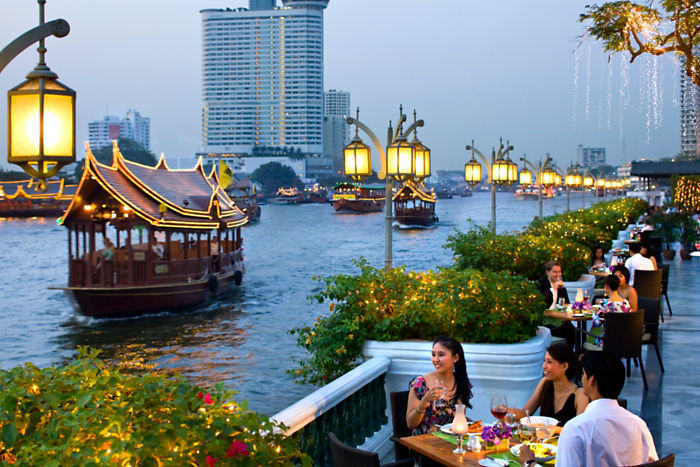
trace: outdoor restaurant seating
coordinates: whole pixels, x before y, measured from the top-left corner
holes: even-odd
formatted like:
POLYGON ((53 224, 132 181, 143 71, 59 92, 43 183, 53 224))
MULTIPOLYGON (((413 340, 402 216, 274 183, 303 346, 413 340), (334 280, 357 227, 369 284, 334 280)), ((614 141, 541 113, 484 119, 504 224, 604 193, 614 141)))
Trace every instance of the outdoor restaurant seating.
POLYGON ((358 466, 377 467, 413 467, 414 463, 414 459, 406 459, 394 462, 384 464, 380 464, 379 456, 376 452, 372 452, 359 449, 350 446, 337 439, 334 433, 330 432, 328 435, 334 467, 354 467, 358 466))
MULTIPOLYGON (((643 297, 655 299, 660 299, 662 294, 662 278, 663 272, 660 268, 656 270, 634 270, 634 287, 637 292, 639 298, 643 297)), ((663 317, 661 309, 659 309, 660 316, 663 323, 663 317)))
POLYGON ((392 419, 393 433, 390 439, 394 443, 395 459, 398 460, 411 458, 410 451, 407 447, 400 444, 399 439, 402 437, 411 436, 412 432, 408 427, 406 422, 407 404, 408 402, 409 390, 401 391, 391 392, 390 397, 392 419))
POLYGON ((657 461, 655 461, 648 463, 642 464, 635 466, 631 467, 673 467, 675 462, 675 455, 672 453, 662 458, 657 461))
POLYGON ((577 331, 593 337, 599 337, 603 342, 602 348, 597 346, 586 343, 583 347, 589 350, 604 350, 618 356, 619 358, 627 360, 627 376, 629 377, 631 373, 629 360, 632 359, 639 365, 643 380, 645 390, 648 389, 645 372, 641 355, 642 338, 644 318, 644 310, 641 309, 637 311, 626 313, 607 313, 605 317, 604 330, 602 336, 595 336, 584 330, 577 328, 577 331))
MULTIPOLYGON (((666 264, 662 264, 660 267, 662 271, 662 294, 665 298, 668 308, 669 316, 672 316, 672 311, 669 300, 668 295, 668 285, 669 277, 670 265, 666 264)), ((663 314, 661 317, 663 322, 663 314)))
POLYGON ((659 316, 660 314, 659 310, 661 305, 661 300, 644 297, 639 297, 639 308, 645 310, 644 323, 644 332, 642 338, 642 345, 652 345, 654 346, 661 371, 665 372, 658 345, 659 316))

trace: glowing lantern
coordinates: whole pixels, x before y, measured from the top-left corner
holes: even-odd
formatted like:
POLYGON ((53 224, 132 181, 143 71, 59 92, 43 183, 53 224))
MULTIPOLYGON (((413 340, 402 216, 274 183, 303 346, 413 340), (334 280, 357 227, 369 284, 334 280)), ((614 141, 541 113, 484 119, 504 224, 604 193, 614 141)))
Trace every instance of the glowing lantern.
POLYGON ((465 166, 465 181, 471 185, 472 187, 481 182, 482 178, 481 172, 482 168, 479 162, 473 157, 465 166))
POLYGON ((387 147, 387 175, 392 177, 399 181, 405 181, 415 176, 416 174, 414 163, 415 163, 415 150, 413 146, 407 142, 405 137, 399 136, 392 144, 387 147))
POLYGON ((588 188, 593 187, 595 182, 594 178, 589 174, 587 173, 583 178, 583 185, 588 188))
POLYGON ((503 159, 499 159, 492 163, 492 170, 491 174, 492 182, 498 184, 510 184, 509 179, 510 167, 510 163, 503 159))
POLYGON ((415 160, 414 164, 416 181, 420 181, 431 176, 431 152, 432 151, 415 138, 411 143, 414 148, 415 156, 415 160))
POLYGON ((532 174, 532 172, 526 168, 524 168, 520 171, 519 176, 519 183, 522 185, 527 185, 532 184, 533 179, 532 174))
POLYGON ((348 146, 344 147, 344 160, 345 176, 355 181, 360 181, 372 174, 371 161, 371 151, 369 146, 365 145, 360 138, 356 135, 348 146))

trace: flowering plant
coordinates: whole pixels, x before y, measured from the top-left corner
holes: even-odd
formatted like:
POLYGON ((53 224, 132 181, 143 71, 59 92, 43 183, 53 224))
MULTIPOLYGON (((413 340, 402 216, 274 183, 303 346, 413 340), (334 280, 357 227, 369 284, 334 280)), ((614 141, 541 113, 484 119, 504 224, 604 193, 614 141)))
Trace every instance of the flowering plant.
POLYGON ((580 312, 587 311, 591 309, 591 304, 585 301, 581 301, 583 302, 574 302, 572 305, 572 310, 580 312))
POLYGON ((482 439, 488 443, 492 443, 496 445, 500 444, 501 440, 508 440, 512 438, 512 428, 497 421, 493 426, 484 426, 482 429, 482 439))

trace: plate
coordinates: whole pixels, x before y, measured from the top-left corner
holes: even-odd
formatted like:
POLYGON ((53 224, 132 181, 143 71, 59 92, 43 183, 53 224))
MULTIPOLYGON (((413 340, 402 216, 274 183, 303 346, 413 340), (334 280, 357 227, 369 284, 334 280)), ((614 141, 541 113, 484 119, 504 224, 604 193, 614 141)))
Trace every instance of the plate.
MULTIPOLYGON (((454 434, 451 429, 451 427, 452 423, 448 423, 440 426, 440 431, 451 435, 455 435, 454 434)), ((468 432, 463 435, 467 438, 470 434, 471 435, 481 436, 481 433, 468 433, 468 432)), ((470 426, 475 422, 468 422, 468 426, 470 426)), ((483 423, 482 426, 484 426, 483 423)))
POLYGON ((479 461, 479 465, 489 467, 504 467, 508 465, 509 463, 508 461, 499 459, 494 459, 484 458, 479 461))
POLYGON ((574 313, 570 316, 575 317, 584 317, 587 315, 584 313, 574 313))
POLYGON ((559 423, 557 419, 551 417, 537 416, 530 416, 528 421, 528 417, 521 418, 520 421, 521 425, 539 425, 544 427, 549 426, 555 426, 559 423))
MULTIPOLYGON (((547 462, 556 458, 557 446, 551 444, 533 443, 528 444, 535 454, 535 460, 538 462, 547 462), (554 454, 548 456, 537 457, 537 450, 544 450, 546 449, 550 450, 554 454)), ((513 455, 519 456, 520 448, 523 444, 518 444, 511 447, 510 450, 513 455)))

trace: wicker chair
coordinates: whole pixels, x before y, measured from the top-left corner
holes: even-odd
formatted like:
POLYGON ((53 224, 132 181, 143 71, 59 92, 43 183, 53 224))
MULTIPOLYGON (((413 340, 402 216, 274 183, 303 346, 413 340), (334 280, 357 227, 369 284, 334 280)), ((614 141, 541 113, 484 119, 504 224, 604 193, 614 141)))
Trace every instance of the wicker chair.
POLYGON ((657 358, 662 372, 665 372, 658 344, 658 339, 659 321, 661 301, 660 299, 654 299, 643 297, 639 297, 639 308, 645 310, 644 323, 644 332, 642 338, 642 345, 653 345, 656 352, 657 358))
POLYGON ((400 444, 399 439, 403 437, 411 436, 411 431, 408 427, 406 422, 407 404, 408 402, 409 390, 393 392, 390 395, 392 418, 393 433, 390 439, 394 442, 395 458, 397 460, 412 458, 410 451, 407 447, 400 444))
POLYGON ((412 467, 414 463, 413 459, 406 459, 399 461, 386 464, 380 464, 379 457, 377 453, 354 448, 338 440, 333 432, 328 434, 333 462, 333 467, 355 467, 359 466, 374 467, 412 467))
MULTIPOLYGON (((665 298, 666 303, 668 307, 669 316, 672 316, 672 311, 668 296, 668 283, 669 279, 670 265, 666 264, 661 264, 662 276, 662 294, 665 298)), ((663 312, 661 315, 662 323, 663 321, 663 312)))

